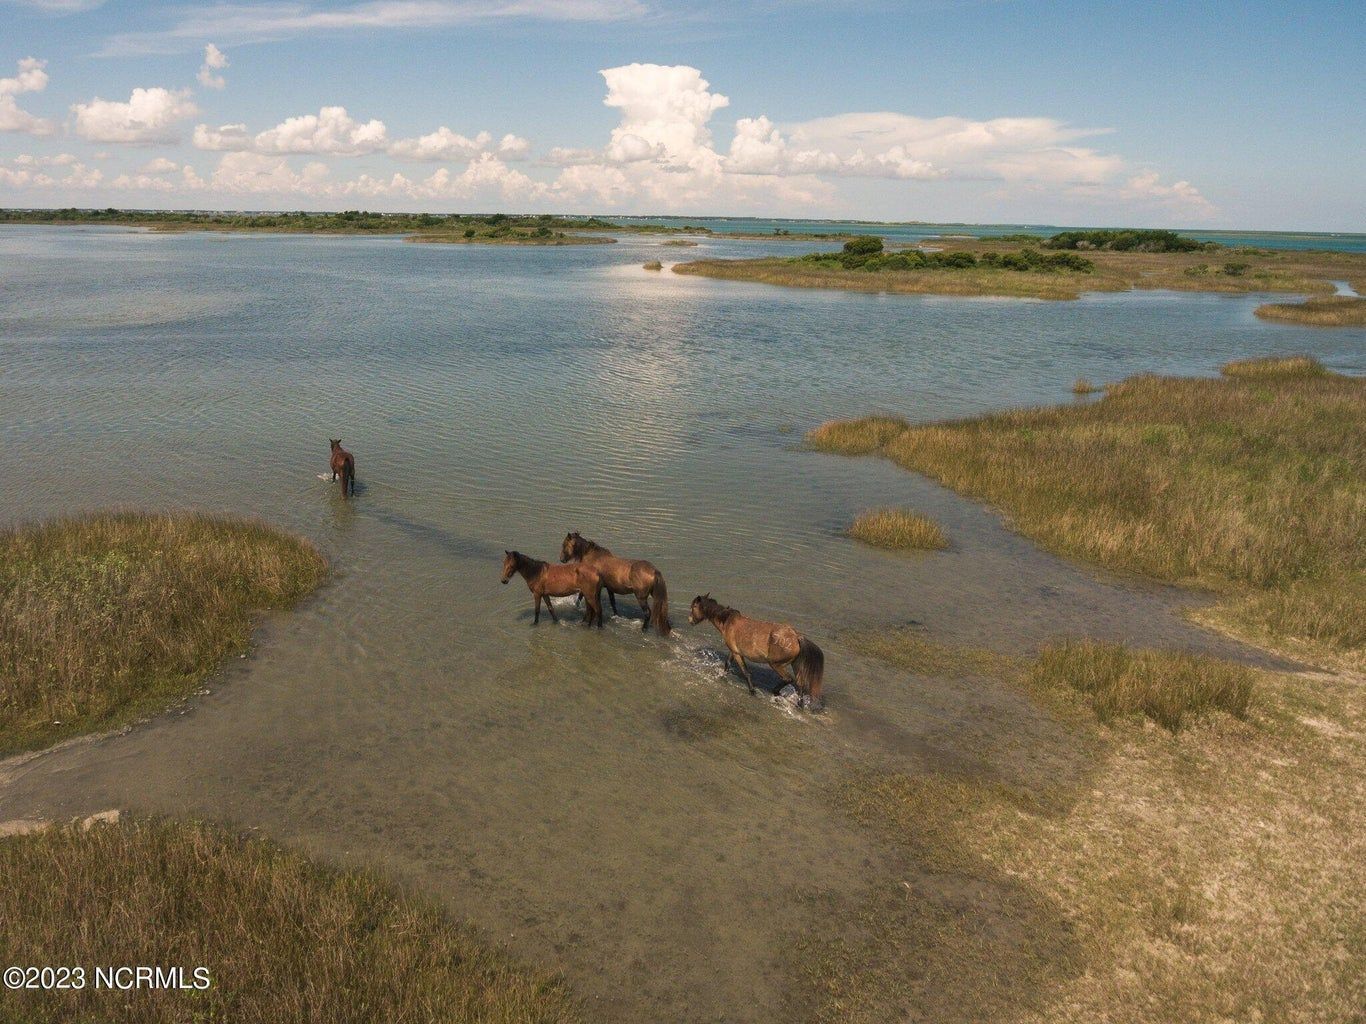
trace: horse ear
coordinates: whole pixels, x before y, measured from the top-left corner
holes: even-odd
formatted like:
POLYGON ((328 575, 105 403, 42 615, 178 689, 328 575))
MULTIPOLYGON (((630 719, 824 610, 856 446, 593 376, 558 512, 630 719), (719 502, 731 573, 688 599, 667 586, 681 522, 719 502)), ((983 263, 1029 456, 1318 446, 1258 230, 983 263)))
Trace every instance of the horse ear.
POLYGON ((511 552, 506 549, 505 548, 504 554, 505 552, 505 556, 507 556, 511 555, 511 552))

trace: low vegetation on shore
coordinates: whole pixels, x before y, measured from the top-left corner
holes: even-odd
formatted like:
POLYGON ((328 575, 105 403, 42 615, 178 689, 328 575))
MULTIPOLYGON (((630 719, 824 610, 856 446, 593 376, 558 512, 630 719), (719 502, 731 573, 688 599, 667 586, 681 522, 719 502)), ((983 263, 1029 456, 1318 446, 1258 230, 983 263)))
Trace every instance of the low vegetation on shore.
POLYGON ((315 588, 327 573, 325 561, 313 545, 259 523, 186 513, 152 514, 127 512, 78 516, 0 532, 0 699, 0 754, 40 747, 74 734, 116 725, 161 707, 190 692, 230 654, 246 648, 256 612, 289 607, 315 588))
POLYGON ((415 235, 414 240, 428 242, 512 244, 590 244, 613 241, 606 236, 576 233, 622 231, 615 223, 595 217, 566 217, 551 215, 378 213, 369 211, 249 213, 177 211, 99 210, 69 208, 52 210, 0 209, 0 224, 93 225, 138 227, 167 232, 202 231, 328 234, 415 235))
POLYGON ((938 240, 946 249, 937 250, 927 246, 885 250, 880 239, 864 236, 847 242, 843 250, 790 258, 724 259, 695 260, 674 266, 677 273, 778 285, 906 294, 976 295, 1068 300, 1088 292, 1154 289, 1240 293, 1271 291, 1326 295, 1333 291, 1332 281, 1348 280, 1366 289, 1366 254, 1302 250, 1229 249, 1162 231, 1065 232, 1043 240, 1031 235, 1022 249, 1019 236, 938 240), (1211 265, 1210 253, 1222 252, 1229 258, 1211 265))
POLYGON ((899 853, 903 892, 871 889, 854 927, 810 947, 809 985, 819 996, 817 1020, 852 1024, 911 1018, 953 1022, 1005 1018, 1037 1024, 1116 1019, 1136 1024, 1219 1024, 1232 1020, 1351 1020, 1366 982, 1366 941, 1358 925, 1366 910, 1366 695, 1360 678, 1259 672, 1221 661, 1088 642, 1054 645, 1028 661, 934 643, 917 630, 871 632, 855 649, 918 674, 996 679, 1084 703, 1100 717, 1063 715, 1061 727, 1034 734, 1027 753, 983 751, 981 764, 909 772, 900 760, 872 760, 843 775, 830 794, 832 805, 899 853), (1130 699, 1142 693, 1184 706, 1179 731, 1153 726, 1151 712, 1130 699), (1254 699, 1243 701, 1255 677, 1254 699))
POLYGON ((1266 320, 1326 327, 1349 326, 1361 327, 1366 326, 1366 298, 1351 296, 1329 296, 1296 303, 1270 303, 1259 306, 1255 311, 1257 316, 1266 320))
POLYGON ((1018 410, 964 420, 915 426, 888 416, 826 423, 806 435, 811 448, 847 454, 877 454, 1003 510, 1018 529, 1055 550, 1120 571, 1212 589, 1222 597, 1207 620, 1254 642, 1302 655, 1360 666, 1366 659, 1366 445, 1366 380, 1330 373, 1310 358, 1232 363, 1217 380, 1140 376, 1109 386, 1100 401, 1048 408, 1018 410))
POLYGON ((915 512, 894 508, 881 508, 864 511, 857 516, 848 529, 848 536, 871 546, 892 550, 940 550, 949 547, 948 539, 941 527, 930 518, 915 512))
POLYGON ((81 1020, 151 1024, 205 1020, 255 1024, 294 1021, 363 1024, 376 1021, 440 1021, 455 1024, 571 1024, 581 1019, 577 1004, 559 978, 523 969, 433 905, 402 893, 366 872, 335 870, 271 842, 199 823, 127 818, 119 824, 55 828, 0 840, 0 958, 5 964, 83 965, 89 973, 84 989, 5 992, 3 1018, 35 1023, 81 1020), (204 990, 126 991, 95 988, 94 966, 141 965, 183 968, 192 987, 194 967, 207 968, 209 984, 204 990))

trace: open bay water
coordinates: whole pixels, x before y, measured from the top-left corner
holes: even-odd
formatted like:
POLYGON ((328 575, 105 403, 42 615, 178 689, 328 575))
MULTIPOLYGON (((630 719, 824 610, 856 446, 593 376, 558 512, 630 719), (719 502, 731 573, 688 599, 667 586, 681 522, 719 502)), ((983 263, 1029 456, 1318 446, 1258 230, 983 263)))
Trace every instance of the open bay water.
MULTIPOLYGON (((1077 375, 1103 382, 1141 371, 1212 374, 1223 361, 1273 352, 1310 352, 1338 371, 1366 372, 1366 333, 1267 324, 1252 316, 1261 297, 1155 293, 1102 294, 1071 303, 872 295, 776 288, 643 271, 642 262, 790 251, 784 244, 708 240, 684 250, 630 235, 613 245, 543 248, 408 244, 396 238, 186 234, 25 227, 0 230, 0 519, 7 523, 109 506, 185 507, 258 516, 314 539, 332 563, 333 579, 297 612, 268 619, 250 656, 226 668, 193 703, 124 733, 31 759, 0 778, 0 819, 124 808, 235 821, 342 863, 371 864, 435 897, 525 958, 564 970, 597 1020, 772 1021, 801 1019, 811 1006, 795 950, 855 940, 859 906, 905 877, 899 855, 832 805, 830 789, 867 765, 906 771, 974 770, 1024 780, 1067 768, 1027 753, 1059 727, 1017 693, 988 680, 929 680, 862 659, 841 640, 848 629, 917 623, 931 639, 1022 652, 1051 637, 1087 635, 1254 655, 1184 622, 1179 611, 1197 596, 1111 576, 1042 553, 984 509, 886 463, 801 452, 801 432, 827 418, 887 410, 919 420, 1070 399, 1077 375), (569 529, 660 566, 668 580, 675 636, 642 635, 631 597, 603 632, 583 630, 573 609, 534 628, 525 585, 497 583, 505 547, 552 560, 569 529), (791 621, 826 648, 828 715, 788 715, 726 673, 715 631, 685 624, 689 599, 703 590, 752 614, 791 621), (952 550, 910 558, 860 548, 839 533, 862 507, 912 505, 944 524, 952 550), (360 494, 349 503, 322 480, 331 436, 356 454, 360 494)), ((917 899, 956 898, 941 875, 916 876, 917 899)))

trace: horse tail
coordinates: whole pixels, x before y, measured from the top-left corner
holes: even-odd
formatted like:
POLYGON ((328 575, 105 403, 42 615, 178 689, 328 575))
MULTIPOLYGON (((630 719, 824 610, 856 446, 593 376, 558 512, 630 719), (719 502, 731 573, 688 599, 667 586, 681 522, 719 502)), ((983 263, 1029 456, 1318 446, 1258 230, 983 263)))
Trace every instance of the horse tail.
POLYGON ((824 654, 820 647, 803 635, 799 637, 799 650, 794 664, 799 691, 808 696, 811 710, 820 710, 823 706, 821 691, 824 669, 824 654))
POLYGON ((354 494, 354 464, 349 459, 342 464, 341 479, 343 497, 347 497, 354 494))
POLYGON ((650 592, 650 596, 653 602, 651 610, 651 623, 662 636, 668 636, 672 628, 668 618, 668 605, 667 588, 663 574, 656 569, 650 592))

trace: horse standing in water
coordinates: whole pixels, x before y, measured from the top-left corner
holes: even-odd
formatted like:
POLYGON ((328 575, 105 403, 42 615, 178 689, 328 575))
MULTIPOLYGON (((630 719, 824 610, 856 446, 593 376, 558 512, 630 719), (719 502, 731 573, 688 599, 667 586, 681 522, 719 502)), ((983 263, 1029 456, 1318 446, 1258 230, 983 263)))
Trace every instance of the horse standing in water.
POLYGON ((707 619, 717 628, 753 695, 756 691, 745 659, 769 664, 783 681, 794 683, 800 693, 799 704, 817 712, 824 706, 821 694, 825 657, 818 646, 789 625, 752 619, 729 607, 721 605, 707 594, 696 597, 691 604, 689 620, 693 626, 707 619))
POLYGON ((535 601, 534 625, 539 622, 540 607, 543 600, 553 621, 559 622, 550 599, 578 594, 584 598, 588 606, 584 621, 585 626, 591 626, 595 620, 600 629, 603 625, 601 602, 602 581, 598 572, 590 566, 583 564, 557 565, 531 558, 517 551, 505 551, 501 582, 506 585, 514 573, 521 573, 535 601))
POLYGON ((615 555, 604 547, 583 537, 577 531, 567 534, 562 544, 560 562, 565 563, 575 562, 591 566, 598 572, 607 591, 613 612, 617 613, 614 594, 634 594, 646 615, 641 629, 648 629, 652 624, 663 637, 669 635, 672 628, 668 618, 667 588, 662 574, 650 561, 629 559, 615 555), (653 607, 649 601, 654 598, 653 607))
POLYGON ((331 452, 330 465, 332 476, 332 481, 336 481, 340 474, 343 498, 355 495, 355 462, 353 454, 342 448, 340 439, 330 439, 331 452))

